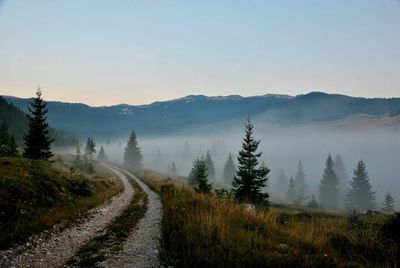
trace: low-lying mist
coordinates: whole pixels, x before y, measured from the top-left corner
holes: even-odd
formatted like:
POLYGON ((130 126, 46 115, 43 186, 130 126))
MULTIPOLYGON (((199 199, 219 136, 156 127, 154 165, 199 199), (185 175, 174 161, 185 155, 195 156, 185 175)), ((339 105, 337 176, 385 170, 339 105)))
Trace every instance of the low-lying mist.
MULTIPOLYGON (((392 128, 362 129, 354 129, 332 124, 315 124, 296 126, 268 125, 255 122, 255 137, 261 141, 259 151, 263 152, 261 159, 270 170, 268 185, 266 189, 274 200, 283 200, 282 188, 277 180, 280 173, 284 171, 288 179, 296 174, 298 162, 302 161, 305 173, 309 200, 313 193, 318 201, 318 189, 324 168, 326 159, 329 153, 334 157, 338 154, 342 156, 348 178, 352 176, 357 163, 361 159, 365 161, 373 189, 376 193, 378 209, 382 206, 384 196, 387 192, 391 193, 395 200, 397 209, 400 205, 400 135, 400 131, 392 128)), ((224 165, 230 152, 234 155, 235 162, 242 143, 244 122, 234 124, 230 122, 229 124, 200 129, 187 129, 177 134, 159 138, 138 136, 138 141, 143 153, 143 163, 145 168, 167 173, 170 171, 171 165, 175 163, 178 175, 185 176, 189 174, 194 158, 204 155, 209 151, 215 166, 217 183, 224 184, 222 177, 224 165)), ((110 139, 106 141, 97 141, 97 151, 103 146, 107 155, 110 160, 122 163, 123 159, 123 152, 128 138, 128 137, 110 139)), ((341 189, 343 198, 343 193, 348 189, 341 189)), ((68 151, 75 152, 75 148, 68 151)), ((342 207, 344 202, 341 200, 342 207)))

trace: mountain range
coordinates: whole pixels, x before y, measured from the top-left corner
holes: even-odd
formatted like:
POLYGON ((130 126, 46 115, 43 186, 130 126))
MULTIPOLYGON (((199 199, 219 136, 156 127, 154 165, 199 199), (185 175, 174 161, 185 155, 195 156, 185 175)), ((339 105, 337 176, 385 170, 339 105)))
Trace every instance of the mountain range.
MULTIPOLYGON (((214 97, 210 97, 202 95, 192 95, 169 101, 156 102, 146 105, 135 105, 122 104, 110 106, 94 107, 79 103, 68 103, 56 101, 48 101, 48 120, 50 125, 58 129, 76 133, 82 137, 96 134, 97 137, 127 136, 133 128, 141 135, 160 135, 173 133, 184 129, 197 128, 202 126, 213 125, 228 121, 233 122, 237 120, 243 120, 248 115, 260 122, 266 122, 284 124, 301 124, 313 122, 322 122, 338 120, 357 114, 363 114, 373 116, 394 115, 400 113, 400 98, 366 98, 316 92, 312 92, 307 94, 295 96, 269 94, 260 96, 244 97, 237 95, 214 97)), ((6 100, 27 113, 30 100, 9 96, 4 96, 6 100)))

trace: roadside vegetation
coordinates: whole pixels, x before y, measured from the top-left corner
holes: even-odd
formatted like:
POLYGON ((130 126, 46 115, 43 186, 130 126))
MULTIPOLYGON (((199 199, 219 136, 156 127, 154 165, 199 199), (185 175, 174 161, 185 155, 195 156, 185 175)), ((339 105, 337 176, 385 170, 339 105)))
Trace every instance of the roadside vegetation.
POLYGON ((363 215, 359 214, 329 213, 321 210, 292 206, 283 206, 275 207, 272 203, 269 209, 250 209, 245 205, 214 195, 198 193, 184 183, 176 183, 155 172, 149 171, 135 172, 141 178, 154 190, 160 194, 163 204, 162 239, 162 259, 165 266, 186 267, 319 267, 394 267, 398 264, 399 249, 398 238, 399 215, 391 216, 383 214, 363 215))
POLYGON ((130 204, 124 212, 114 220, 104 233, 96 237, 87 243, 66 265, 66 267, 96 267, 108 257, 119 252, 122 249, 123 243, 128 237, 141 218, 145 215, 147 208, 148 197, 147 195, 136 181, 127 175, 128 180, 132 185, 134 189, 134 195, 130 204))
POLYGON ((68 159, 57 158, 58 160, 53 163, 43 160, 30 160, 20 157, 1 157, 0 163, 0 249, 8 248, 17 242, 21 242, 30 236, 39 232, 50 228, 55 224, 65 225, 70 221, 76 218, 89 209, 102 203, 123 190, 123 185, 118 179, 110 179, 110 173, 106 173, 105 169, 98 166, 92 174, 81 172, 70 173, 68 159))

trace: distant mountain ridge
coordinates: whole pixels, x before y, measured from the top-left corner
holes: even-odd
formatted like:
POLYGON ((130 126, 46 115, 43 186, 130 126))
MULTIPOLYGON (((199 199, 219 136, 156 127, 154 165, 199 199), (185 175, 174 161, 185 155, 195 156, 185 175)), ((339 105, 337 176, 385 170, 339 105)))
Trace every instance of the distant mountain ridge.
MULTIPOLYGON (((110 106, 92 107, 85 104, 48 101, 48 120, 51 125, 57 128, 72 131, 82 136, 95 135, 106 138, 117 135, 126 136, 133 127, 140 135, 159 135, 176 132, 182 129, 197 127, 228 121, 243 120, 248 114, 259 122, 271 122, 285 124, 299 124, 313 122, 336 120, 360 113, 370 115, 388 115, 400 111, 400 98, 376 98, 370 99, 318 92, 312 92, 307 94, 295 96, 266 94, 261 96, 243 97, 237 95, 209 97, 202 95, 191 95, 174 100, 155 102, 150 104, 137 106, 124 104, 110 106)), ((4 98, 26 112, 30 99, 25 99, 6 96, 4 98)))

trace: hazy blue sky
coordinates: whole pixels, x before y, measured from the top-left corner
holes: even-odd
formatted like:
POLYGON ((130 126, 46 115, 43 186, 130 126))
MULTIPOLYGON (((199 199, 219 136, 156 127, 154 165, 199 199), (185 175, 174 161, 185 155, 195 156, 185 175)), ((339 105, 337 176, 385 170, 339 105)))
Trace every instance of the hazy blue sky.
POLYGON ((273 93, 294 95, 316 90, 371 97, 375 96, 384 97, 400 96, 400 0, 346 0, 212 1, 174 1, 170 0, 156 1, 108 1, 0 0, 0 94, 13 95, 24 97, 32 96, 36 86, 40 83, 44 89, 46 99, 80 102, 96 105, 121 103, 138 104, 179 97, 190 94, 223 95, 233 94, 250 95, 273 93))

